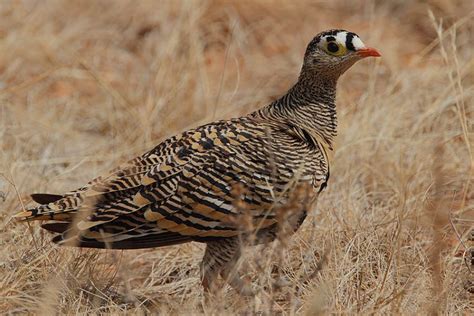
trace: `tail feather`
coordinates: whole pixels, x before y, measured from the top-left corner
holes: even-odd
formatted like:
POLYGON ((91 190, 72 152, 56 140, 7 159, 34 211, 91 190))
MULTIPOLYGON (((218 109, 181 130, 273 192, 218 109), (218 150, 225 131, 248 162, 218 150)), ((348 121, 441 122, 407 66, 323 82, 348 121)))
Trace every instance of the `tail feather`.
POLYGON ((41 225, 42 228, 51 232, 55 235, 51 241, 60 245, 90 248, 115 249, 137 249, 158 247, 181 244, 192 241, 192 237, 173 232, 165 231, 157 227, 154 223, 150 223, 145 220, 143 213, 148 206, 146 205, 140 206, 133 204, 133 195, 121 197, 114 196, 115 200, 103 201, 97 198, 90 199, 76 192, 74 195, 36 194, 31 195, 32 199, 41 205, 18 213, 13 216, 21 221, 43 220, 52 221, 41 225), (95 211, 96 218, 77 221, 73 218, 79 215, 87 214, 89 210, 95 211), (137 208, 125 212, 132 205, 137 208), (108 212, 99 212, 98 208, 108 212))
POLYGON ((47 220, 66 221, 72 221, 78 210, 80 208, 85 210, 85 206, 81 205, 82 201, 80 196, 78 194, 74 195, 63 195, 40 193, 42 194, 31 194, 32 200, 42 205, 22 211, 12 216, 21 221, 47 220))
POLYGON ((46 223, 41 225, 42 228, 48 231, 61 234, 68 230, 71 224, 70 222, 52 222, 50 223, 46 223))
POLYGON ((31 194, 31 198, 36 202, 40 204, 47 204, 55 202, 59 200, 65 196, 61 195, 53 194, 41 193, 37 193, 35 194, 31 194))
POLYGON ((77 213, 77 209, 71 209, 65 210, 59 213, 57 212, 44 210, 47 208, 47 205, 42 205, 42 206, 17 213, 13 217, 23 222, 27 221, 46 220, 67 221, 71 221, 77 213))

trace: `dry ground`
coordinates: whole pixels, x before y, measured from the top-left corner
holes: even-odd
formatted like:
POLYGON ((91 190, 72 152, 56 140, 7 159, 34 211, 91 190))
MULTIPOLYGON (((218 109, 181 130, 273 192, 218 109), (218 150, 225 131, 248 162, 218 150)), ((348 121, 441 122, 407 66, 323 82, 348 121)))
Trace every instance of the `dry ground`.
POLYGON ((27 1, 1 0, 0 11, 0 311, 15 313, 121 313, 206 314, 261 313, 276 314, 359 313, 473 313, 473 278, 468 249, 473 246, 474 198, 474 106, 474 6, 472 1, 429 0, 425 1, 234 1, 27 1), (215 298, 205 301, 199 282, 198 263, 202 255, 203 245, 193 243, 164 249, 120 252, 59 248, 49 242, 49 236, 35 224, 14 223, 10 217, 30 201, 29 192, 61 192, 75 188, 126 159, 147 150, 166 136, 201 123, 246 113, 283 94, 297 76, 305 46, 315 33, 335 26, 357 32, 366 43, 379 49, 384 58, 357 63, 340 81, 338 95, 340 130, 330 183, 316 209, 294 237, 266 248, 248 249, 248 272, 259 294, 246 300, 227 287, 215 298))

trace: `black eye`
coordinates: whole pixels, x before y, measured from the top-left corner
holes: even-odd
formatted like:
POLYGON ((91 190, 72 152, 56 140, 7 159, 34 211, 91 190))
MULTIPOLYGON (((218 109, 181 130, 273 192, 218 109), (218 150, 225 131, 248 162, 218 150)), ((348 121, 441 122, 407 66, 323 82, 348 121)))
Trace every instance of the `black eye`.
POLYGON ((339 49, 339 47, 336 43, 332 42, 329 42, 327 45, 327 50, 332 53, 336 53, 339 49))

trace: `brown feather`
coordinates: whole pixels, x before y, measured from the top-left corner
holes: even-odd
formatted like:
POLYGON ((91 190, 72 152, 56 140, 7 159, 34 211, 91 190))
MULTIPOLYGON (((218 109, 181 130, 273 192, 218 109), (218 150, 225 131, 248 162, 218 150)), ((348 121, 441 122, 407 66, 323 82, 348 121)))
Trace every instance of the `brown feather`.
POLYGON ((138 249, 160 247, 180 244, 192 241, 192 238, 175 233, 168 232, 170 233, 163 233, 132 238, 115 242, 105 242, 94 239, 89 239, 83 238, 74 243, 74 240, 66 239, 64 234, 56 236, 51 240, 55 243, 62 245, 73 245, 78 247, 106 249, 138 249))
POLYGON ((46 223, 41 225, 42 228, 51 232, 58 233, 63 233, 69 228, 70 224, 71 223, 65 222, 52 222, 50 223, 46 223))
POLYGON ((37 193, 35 194, 31 194, 31 198, 36 202, 40 204, 47 204, 55 202, 64 197, 65 196, 54 194, 41 193, 37 193))

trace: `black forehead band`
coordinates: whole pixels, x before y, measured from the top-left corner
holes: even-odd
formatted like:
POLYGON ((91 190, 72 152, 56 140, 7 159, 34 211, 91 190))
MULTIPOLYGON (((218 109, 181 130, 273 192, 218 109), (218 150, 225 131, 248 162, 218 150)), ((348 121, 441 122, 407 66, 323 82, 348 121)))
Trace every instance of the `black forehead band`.
POLYGON ((349 32, 346 36, 346 42, 345 44, 347 49, 354 51, 355 51, 355 48, 353 44, 353 39, 356 35, 355 33, 349 32))
POLYGON ((328 30, 330 31, 323 32, 319 34, 314 38, 312 42, 315 44, 319 43, 322 37, 328 36, 334 38, 335 41, 334 35, 335 36, 341 32, 347 32, 347 31, 340 29, 334 29, 332 30, 328 30))
POLYGON ((325 38, 327 39, 326 40, 327 42, 336 41, 336 38, 333 36, 329 36, 325 38))

